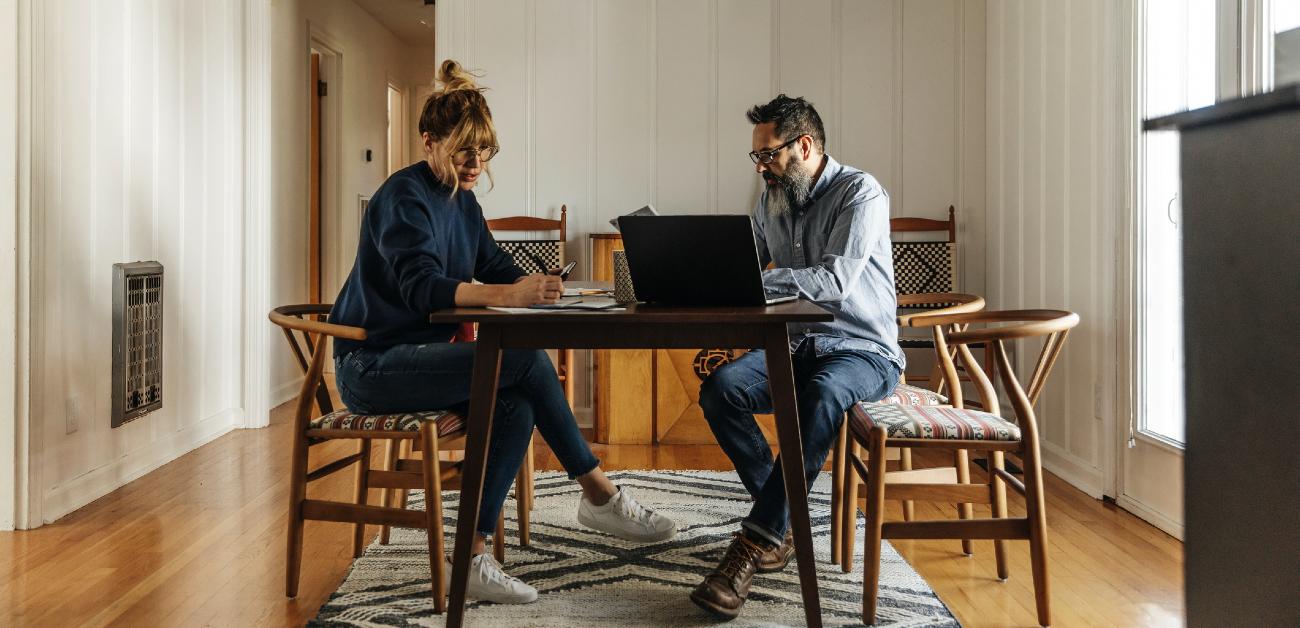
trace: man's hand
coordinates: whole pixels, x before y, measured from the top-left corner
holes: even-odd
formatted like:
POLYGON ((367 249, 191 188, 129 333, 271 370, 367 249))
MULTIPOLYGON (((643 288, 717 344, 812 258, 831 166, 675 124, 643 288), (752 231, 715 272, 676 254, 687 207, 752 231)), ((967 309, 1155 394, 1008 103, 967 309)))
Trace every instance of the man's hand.
POLYGON ((512 307, 526 307, 530 305, 542 303, 555 303, 563 294, 563 281, 557 276, 553 275, 531 274, 520 278, 513 285, 505 286, 503 306, 512 307))

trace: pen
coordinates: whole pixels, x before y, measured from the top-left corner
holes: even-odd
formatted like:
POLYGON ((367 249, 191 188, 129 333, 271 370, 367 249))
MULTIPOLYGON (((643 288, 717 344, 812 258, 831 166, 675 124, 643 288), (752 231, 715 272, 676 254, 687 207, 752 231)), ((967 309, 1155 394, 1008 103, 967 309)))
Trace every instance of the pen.
POLYGON ((548 274, 549 272, 546 266, 544 261, 536 254, 530 252, 529 255, 534 262, 540 270, 541 274, 548 274))

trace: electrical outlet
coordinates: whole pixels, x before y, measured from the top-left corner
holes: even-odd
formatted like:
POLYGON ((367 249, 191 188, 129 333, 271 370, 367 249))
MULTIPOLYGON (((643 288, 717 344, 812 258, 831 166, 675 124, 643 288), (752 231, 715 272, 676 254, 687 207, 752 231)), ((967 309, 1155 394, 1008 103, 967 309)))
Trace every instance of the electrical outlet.
POLYGON ((81 405, 79 395, 72 395, 67 398, 67 404, 65 415, 65 434, 69 435, 74 433, 78 430, 81 417, 81 405))
POLYGON ((1102 383, 1098 381, 1094 383, 1094 419, 1099 421, 1103 419, 1103 407, 1104 393, 1102 383))

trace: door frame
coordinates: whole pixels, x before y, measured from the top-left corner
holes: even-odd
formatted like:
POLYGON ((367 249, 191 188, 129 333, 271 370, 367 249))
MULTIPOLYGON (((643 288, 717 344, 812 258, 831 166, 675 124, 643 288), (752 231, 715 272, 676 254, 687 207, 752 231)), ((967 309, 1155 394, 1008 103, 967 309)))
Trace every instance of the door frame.
MULTIPOLYGON (((321 102, 321 142, 320 147, 322 163, 320 196, 321 242, 321 280, 323 301, 331 286, 338 284, 341 254, 339 232, 342 214, 340 178, 342 122, 342 97, 345 92, 343 76, 344 50, 339 41, 317 25, 308 21, 308 38, 303 58, 306 72, 310 75, 310 59, 313 52, 321 53, 320 79, 328 85, 328 94, 321 102)), ((305 175, 307 199, 310 194, 311 179, 310 146, 306 146, 308 152, 305 175)))

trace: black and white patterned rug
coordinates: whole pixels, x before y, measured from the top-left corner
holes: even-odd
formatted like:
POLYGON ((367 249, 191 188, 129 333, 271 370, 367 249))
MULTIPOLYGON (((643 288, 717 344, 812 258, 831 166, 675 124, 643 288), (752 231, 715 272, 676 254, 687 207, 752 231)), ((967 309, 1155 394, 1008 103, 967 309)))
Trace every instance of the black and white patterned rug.
MULTIPOLYGON (((685 626, 718 624, 718 620, 696 607, 687 596, 720 559, 751 502, 735 472, 675 471, 626 471, 609 474, 618 485, 630 487, 638 500, 678 522, 677 537, 661 543, 640 546, 589 530, 575 521, 580 488, 561 473, 539 473, 536 481, 537 499, 531 521, 531 547, 518 547, 512 499, 506 503, 507 525, 506 570, 540 590, 539 600, 527 606, 469 602, 466 626, 625 626, 685 626)), ((432 613, 427 545, 424 530, 394 529, 390 545, 371 544, 310 626, 441 626, 446 618, 432 613)), ((862 584, 860 536, 854 572, 845 574, 829 562, 829 477, 824 473, 811 491, 810 502, 824 622, 827 626, 860 625, 862 584)), ((878 626, 958 626, 957 621, 928 585, 887 543, 883 550, 878 626)), ((792 562, 783 573, 757 575, 741 616, 727 626, 783 626, 804 624, 796 565, 792 562)), ((449 556, 458 498, 453 490, 445 493, 449 556)), ((410 508, 423 508, 422 493, 412 493, 410 508)))

